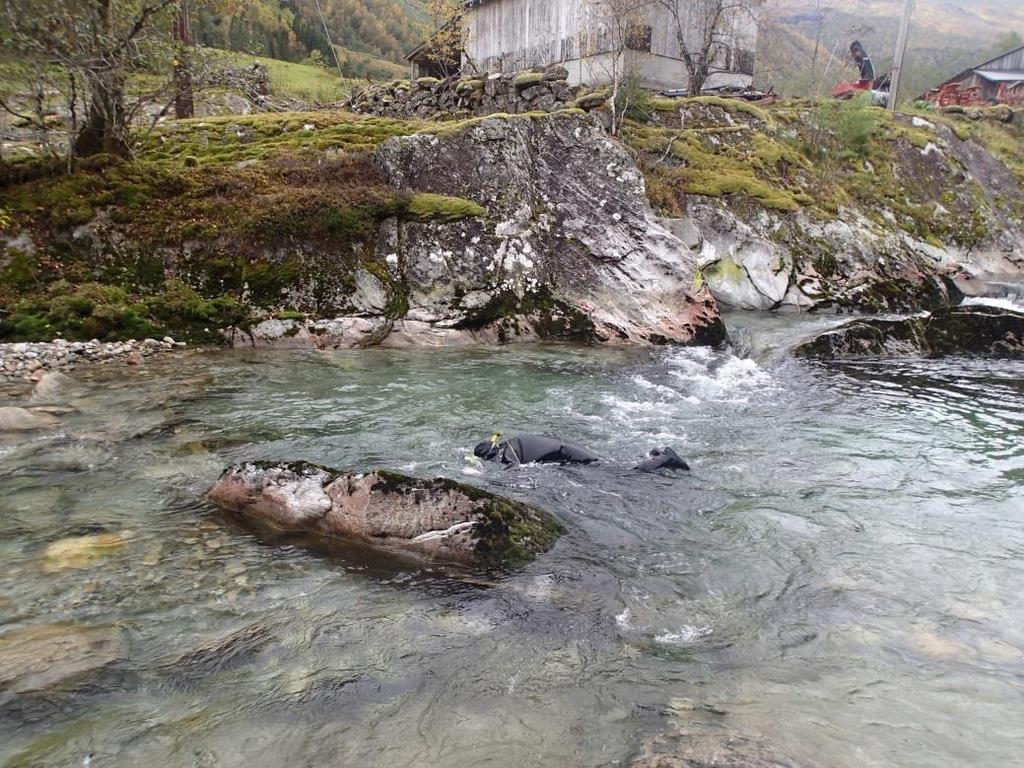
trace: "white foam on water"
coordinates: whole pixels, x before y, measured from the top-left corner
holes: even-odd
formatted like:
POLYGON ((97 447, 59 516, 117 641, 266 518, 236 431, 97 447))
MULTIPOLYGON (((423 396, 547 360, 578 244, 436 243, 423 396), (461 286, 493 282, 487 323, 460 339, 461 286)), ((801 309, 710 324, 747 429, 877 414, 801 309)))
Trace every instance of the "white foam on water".
POLYGON ((712 351, 706 348, 693 348, 679 351, 669 358, 670 375, 686 387, 688 400, 697 404, 703 399, 713 401, 746 403, 752 393, 768 391, 775 385, 771 375, 753 360, 730 355, 716 366, 712 351))
POLYGON ((616 625, 621 629, 626 630, 634 629, 630 623, 630 610, 627 606, 621 613, 615 616, 616 625))
POLYGON ((672 632, 665 632, 655 636, 654 641, 660 644, 681 646, 690 645, 695 641, 710 634, 712 630, 709 626, 696 627, 689 625, 684 625, 678 631, 672 632))
POLYGON ((1007 298, 975 297, 964 298, 960 305, 979 306, 985 306, 1021 312, 1024 312, 1024 305, 1007 298))

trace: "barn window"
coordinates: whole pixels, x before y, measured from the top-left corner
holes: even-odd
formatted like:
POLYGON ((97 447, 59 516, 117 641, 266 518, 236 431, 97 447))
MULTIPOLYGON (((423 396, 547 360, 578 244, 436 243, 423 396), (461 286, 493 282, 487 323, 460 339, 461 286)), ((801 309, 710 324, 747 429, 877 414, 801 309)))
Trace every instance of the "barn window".
POLYGON ((754 72, 754 68, 755 56, 753 51, 741 49, 735 50, 734 63, 735 70, 741 74, 753 76, 754 72))
POLYGON ((630 27, 626 33, 625 47, 630 50, 645 52, 650 52, 652 44, 652 27, 649 25, 643 25, 637 24, 630 27))

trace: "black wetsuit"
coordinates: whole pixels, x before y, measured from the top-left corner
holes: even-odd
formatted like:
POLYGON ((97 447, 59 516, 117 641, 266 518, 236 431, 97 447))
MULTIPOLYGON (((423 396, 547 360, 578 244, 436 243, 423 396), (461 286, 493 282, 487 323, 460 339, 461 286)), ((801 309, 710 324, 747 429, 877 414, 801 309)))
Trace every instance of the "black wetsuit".
POLYGON ((873 65, 869 57, 865 55, 859 63, 860 71, 859 79, 862 81, 868 80, 873 82, 875 77, 873 65))
POLYGON ((581 446, 552 437, 537 435, 522 435, 509 438, 503 438, 497 442, 487 441, 479 443, 474 450, 475 455, 486 460, 497 460, 504 464, 551 463, 589 463, 598 461, 599 457, 581 446))
POLYGON ((679 456, 671 447, 667 447, 660 449, 655 449, 650 452, 649 457, 633 468, 642 472, 653 472, 660 469, 668 469, 689 470, 690 468, 686 461, 679 456))
MULTIPOLYGON (((478 443, 474 449, 474 454, 480 458, 508 465, 537 463, 580 464, 589 464, 600 460, 598 456, 582 446, 553 437, 529 434, 478 443)), ((648 472, 671 469, 680 470, 690 470, 688 464, 670 447, 650 451, 647 457, 632 469, 637 471, 648 472)))

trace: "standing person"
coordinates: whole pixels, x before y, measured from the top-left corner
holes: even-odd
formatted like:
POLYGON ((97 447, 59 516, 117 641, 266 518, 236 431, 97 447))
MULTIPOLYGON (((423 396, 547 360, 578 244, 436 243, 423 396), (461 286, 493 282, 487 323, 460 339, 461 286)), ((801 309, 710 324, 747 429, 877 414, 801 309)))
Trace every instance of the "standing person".
POLYGON ((850 54, 853 61, 859 69, 859 79, 861 86, 866 82, 870 88, 874 81, 875 75, 872 63, 860 41, 854 40, 850 46, 850 54))

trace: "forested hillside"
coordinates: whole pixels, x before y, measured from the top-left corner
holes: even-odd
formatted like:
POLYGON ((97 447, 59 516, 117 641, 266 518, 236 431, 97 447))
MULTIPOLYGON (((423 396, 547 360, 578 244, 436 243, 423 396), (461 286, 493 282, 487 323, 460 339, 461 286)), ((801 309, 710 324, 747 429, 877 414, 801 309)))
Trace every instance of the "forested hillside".
MULTIPOLYGON (((223 48, 292 61, 299 61, 313 57, 333 66, 334 62, 314 0, 268 0, 268 2, 200 4, 192 13, 192 32, 197 43, 214 48, 223 48)), ((394 0, 319 0, 334 45, 339 49, 339 62, 345 75, 351 77, 375 76, 393 77, 394 73, 385 63, 372 61, 374 56, 395 64, 402 61, 402 56, 417 44, 422 30, 416 19, 416 3, 394 0), (359 56, 352 53, 363 53, 371 56, 359 56)))
MULTIPOLYGON (((835 81, 852 75, 852 68, 843 65, 847 47, 854 38, 863 42, 880 73, 890 70, 903 4, 902 0, 856 0, 841 3, 836 0, 776 0, 763 7, 758 67, 762 82, 788 95, 808 95, 817 87, 827 93, 835 81), (825 69, 834 51, 835 56, 826 76, 825 69)), ((981 0, 977 2, 951 2, 947 0, 919 0, 915 5, 910 29, 903 95, 913 97, 958 72, 1022 42, 1024 34, 1024 0, 981 0)))

